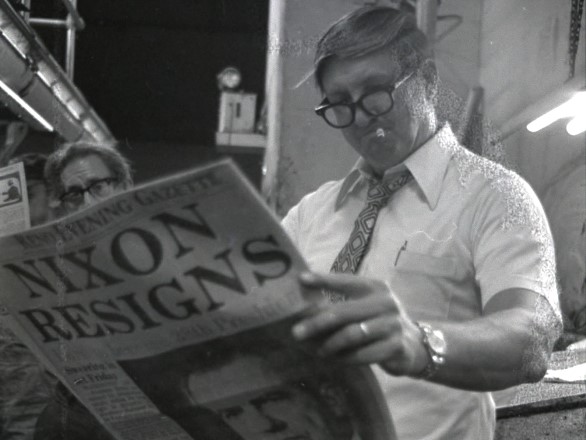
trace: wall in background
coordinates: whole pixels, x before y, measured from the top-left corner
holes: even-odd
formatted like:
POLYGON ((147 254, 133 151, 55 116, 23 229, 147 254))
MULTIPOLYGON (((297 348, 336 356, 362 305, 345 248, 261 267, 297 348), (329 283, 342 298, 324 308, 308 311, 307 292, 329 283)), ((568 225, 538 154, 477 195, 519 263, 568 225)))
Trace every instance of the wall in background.
MULTIPOLYGON (((560 91, 569 78, 570 70, 568 59, 570 16, 571 1, 531 0, 484 0, 480 78, 481 83, 485 89, 485 108, 488 116, 498 127, 507 126, 510 121, 539 101, 548 96, 552 98, 551 104, 542 107, 542 112, 552 108, 556 98, 556 91, 560 91)), ((530 133, 525 128, 525 123, 518 124, 517 129, 505 141, 509 157, 517 169, 531 184, 539 194, 543 194, 548 185, 565 165, 576 160, 585 161, 586 135, 571 137, 565 131, 565 123, 559 122, 537 133, 530 133)), ((576 77, 574 81, 586 86, 586 50, 583 18, 580 45, 576 62, 576 77)))

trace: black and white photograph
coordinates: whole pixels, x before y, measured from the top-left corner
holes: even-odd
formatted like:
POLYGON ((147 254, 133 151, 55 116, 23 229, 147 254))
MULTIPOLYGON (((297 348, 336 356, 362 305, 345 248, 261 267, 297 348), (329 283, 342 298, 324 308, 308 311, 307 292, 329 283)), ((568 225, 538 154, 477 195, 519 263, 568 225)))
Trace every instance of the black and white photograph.
POLYGON ((586 0, 0 0, 0 385, 0 440, 465 440, 584 439, 586 409, 586 0))
POLYGON ((197 345, 184 347, 152 357, 119 362, 122 368, 157 406, 162 413, 170 417, 194 438, 219 438, 248 440, 263 439, 343 440, 387 438, 393 431, 385 431, 389 425, 384 412, 377 411, 372 402, 375 398, 366 387, 359 387, 352 379, 357 373, 333 371, 301 347, 293 348, 287 338, 274 338, 284 330, 275 327, 260 328, 230 337, 212 340, 197 345), (368 412, 364 411, 365 406, 372 409, 368 412), (372 434, 377 431, 384 434, 372 434))

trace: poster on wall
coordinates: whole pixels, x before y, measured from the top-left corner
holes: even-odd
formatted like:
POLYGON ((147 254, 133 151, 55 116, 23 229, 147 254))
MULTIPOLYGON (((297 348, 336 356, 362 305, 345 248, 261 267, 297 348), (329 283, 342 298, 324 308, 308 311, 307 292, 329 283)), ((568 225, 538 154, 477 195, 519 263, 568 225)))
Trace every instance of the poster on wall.
POLYGON ((15 164, 0 168, 0 236, 6 235, 22 231, 30 228, 30 221, 28 200, 28 196, 26 186, 26 180, 22 163, 15 164))

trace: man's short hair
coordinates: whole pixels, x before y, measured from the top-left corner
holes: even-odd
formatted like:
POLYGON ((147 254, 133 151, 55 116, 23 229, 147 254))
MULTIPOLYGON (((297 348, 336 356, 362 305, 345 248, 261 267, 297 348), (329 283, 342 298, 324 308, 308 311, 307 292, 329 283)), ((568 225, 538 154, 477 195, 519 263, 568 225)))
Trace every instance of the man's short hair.
POLYGON ((44 169, 46 164, 47 158, 46 154, 38 153, 26 153, 21 155, 10 158, 9 164, 13 164, 23 162, 23 164, 27 181, 34 180, 44 181, 44 169))
MULTIPOLYGON (((320 39, 317 44, 314 62, 314 78, 318 87, 322 90, 322 76, 325 65, 332 59, 355 59, 382 50, 388 50, 390 54, 395 56, 401 66, 403 75, 421 69, 431 57, 431 52, 428 40, 424 33, 418 29, 414 14, 387 7, 366 6, 358 9, 346 15, 332 25, 320 39)), ((434 67, 430 72, 422 72, 426 81, 434 85, 437 80, 437 74, 434 67)))
POLYGON ((118 151, 114 145, 108 144, 102 144, 87 142, 76 142, 64 144, 47 158, 44 174, 47 183, 52 196, 57 198, 63 193, 64 189, 61 175, 66 166, 74 160, 91 156, 96 156, 100 158, 113 174, 113 176, 120 183, 132 184, 131 166, 128 160, 118 151))

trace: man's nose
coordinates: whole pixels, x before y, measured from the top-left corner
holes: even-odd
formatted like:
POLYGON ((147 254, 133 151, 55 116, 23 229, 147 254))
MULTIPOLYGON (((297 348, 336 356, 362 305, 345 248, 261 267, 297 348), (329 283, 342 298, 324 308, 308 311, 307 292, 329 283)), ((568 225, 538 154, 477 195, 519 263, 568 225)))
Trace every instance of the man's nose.
POLYGON ((99 200, 88 191, 85 191, 83 197, 83 207, 87 207, 91 206, 97 202, 99 200))
POLYGON ((354 122, 357 126, 362 128, 368 126, 375 117, 367 113, 359 106, 357 106, 355 110, 355 118, 354 122))
POLYGON ((256 420, 257 418, 255 425, 259 428, 257 432, 268 433, 277 433, 285 430, 288 426, 286 422, 266 413, 261 410, 255 410, 256 420))

